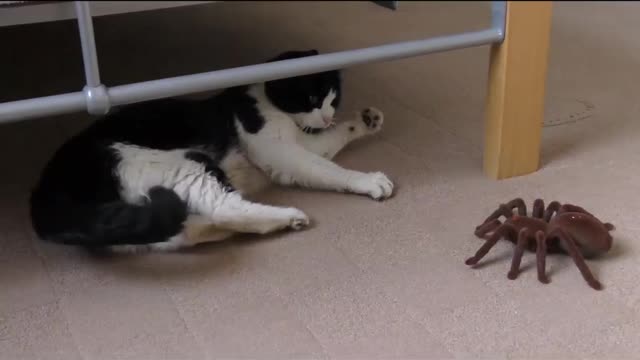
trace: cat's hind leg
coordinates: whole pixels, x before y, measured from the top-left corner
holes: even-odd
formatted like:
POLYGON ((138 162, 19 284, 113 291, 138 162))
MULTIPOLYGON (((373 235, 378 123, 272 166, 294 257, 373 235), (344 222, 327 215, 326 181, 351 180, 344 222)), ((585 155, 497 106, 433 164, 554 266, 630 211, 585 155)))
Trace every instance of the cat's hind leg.
POLYGON ((191 214, 184 223, 183 231, 164 242, 142 245, 123 245, 110 247, 117 252, 135 253, 150 251, 170 251, 192 247, 199 244, 220 241, 227 239, 238 233, 251 233, 264 234, 288 228, 299 231, 310 224, 309 218, 301 211, 295 208, 277 207, 255 203, 245 200, 237 193, 233 193, 217 208, 212 216, 191 214))
POLYGON ((187 156, 190 160, 205 165, 205 171, 210 175, 214 175, 218 183, 223 186, 222 191, 217 194, 214 207, 199 206, 208 211, 204 212, 210 219, 212 225, 216 228, 237 232, 263 234, 287 228, 298 230, 309 225, 309 219, 302 211, 289 207, 279 207, 260 204, 246 200, 229 182, 223 170, 213 163, 205 155, 191 152, 187 156))
POLYGON ((212 216, 212 223, 219 228, 245 233, 253 233, 264 234, 288 228, 295 230, 299 230, 309 225, 310 221, 306 214, 298 209, 290 207, 281 207, 266 205, 249 201, 242 198, 239 193, 236 192, 227 194, 226 198, 215 210, 212 216))
POLYGON ((233 236, 237 232, 230 230, 221 228, 213 224, 209 218, 201 215, 190 215, 185 222, 182 233, 175 236, 165 242, 150 244, 149 248, 153 250, 162 251, 170 251, 182 248, 188 248, 200 244, 220 241, 225 240, 233 236))
POLYGON ((253 233, 264 234, 288 228, 295 230, 300 230, 309 225, 309 219, 303 212, 297 209, 271 206, 250 202, 241 198, 239 194, 234 193, 238 196, 229 196, 215 211, 212 217, 199 215, 190 215, 185 222, 183 232, 165 242, 147 245, 152 250, 167 251, 194 246, 200 244, 225 240, 238 233, 253 233))
POLYGON ((116 148, 120 153, 122 160, 118 167, 118 175, 122 181, 124 197, 133 203, 144 197, 151 187, 158 186, 173 190, 187 205, 190 215, 183 225, 183 231, 162 242, 136 247, 169 250, 191 246, 200 243, 220 240, 228 237, 237 232, 262 234, 287 228, 300 229, 309 224, 309 219, 302 211, 292 208, 263 205, 245 200, 230 182, 225 173, 214 159, 204 152, 189 150, 162 151, 118 144, 116 148))
POLYGON ((190 215, 184 223, 182 232, 175 235, 163 242, 159 242, 143 245, 119 245, 109 247, 113 252, 120 253, 141 253, 153 251, 173 251, 185 248, 189 248, 199 244, 214 242, 225 240, 233 236, 236 232, 221 228, 213 224, 209 218, 201 215, 190 215))
MULTIPOLYGON (((168 251, 195 246, 199 244, 225 240, 238 233, 250 233, 265 234, 288 228, 295 230, 300 230, 309 225, 309 219, 303 212, 297 209, 271 206, 250 202, 241 198, 239 194, 235 193, 236 196, 230 197, 217 208, 212 217, 199 215, 191 215, 184 224, 183 232, 165 242, 146 245, 149 250, 168 251)), ((128 247, 129 252, 133 249, 138 252, 142 247, 128 247)))

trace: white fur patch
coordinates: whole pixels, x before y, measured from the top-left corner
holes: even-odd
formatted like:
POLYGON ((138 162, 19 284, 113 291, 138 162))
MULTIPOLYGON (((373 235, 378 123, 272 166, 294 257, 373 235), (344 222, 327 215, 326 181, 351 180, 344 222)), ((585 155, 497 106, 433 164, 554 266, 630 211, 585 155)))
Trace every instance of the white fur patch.
POLYGON ((320 109, 321 115, 324 117, 333 119, 334 118, 336 109, 333 107, 332 103, 335 99, 337 95, 335 90, 331 89, 328 94, 324 99, 322 103, 322 105, 320 109))
POLYGON ((117 174, 121 183, 121 195, 124 200, 131 203, 140 203, 151 187, 160 186, 173 190, 181 199, 187 203, 188 209, 192 212, 203 214, 213 214, 214 210, 227 195, 223 187, 216 179, 209 176, 206 172, 203 165, 186 159, 185 155, 188 150, 177 150, 165 151, 152 149, 120 143, 116 143, 112 146, 122 158, 117 168, 117 174))

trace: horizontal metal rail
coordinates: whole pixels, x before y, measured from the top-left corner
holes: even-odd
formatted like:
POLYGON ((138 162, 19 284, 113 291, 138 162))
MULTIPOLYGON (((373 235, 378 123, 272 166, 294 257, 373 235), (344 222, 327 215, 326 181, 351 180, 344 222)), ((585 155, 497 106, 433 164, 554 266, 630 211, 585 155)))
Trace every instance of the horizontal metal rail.
POLYGON ((88 110, 92 114, 103 114, 108 112, 111 107, 145 101, 225 88, 338 69, 366 63, 393 60, 432 53, 502 42, 504 38, 506 5, 506 1, 492 1, 492 27, 485 30, 371 47, 331 53, 296 59, 240 67, 136 83, 107 88, 100 83, 100 79, 91 16, 86 2, 77 1, 76 6, 87 84, 83 91, 9 102, 0 104, 0 123, 88 110))

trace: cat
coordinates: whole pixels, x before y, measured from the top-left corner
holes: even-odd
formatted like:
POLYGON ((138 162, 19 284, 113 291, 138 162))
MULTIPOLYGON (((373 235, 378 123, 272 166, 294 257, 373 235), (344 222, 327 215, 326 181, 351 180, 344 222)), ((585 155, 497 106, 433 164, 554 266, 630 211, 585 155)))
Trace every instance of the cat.
MULTIPOLYGON (((202 100, 162 99, 125 106, 97 120, 62 145, 45 166, 30 198, 30 212, 34 230, 40 239, 89 248, 171 250, 224 239, 236 233, 253 233, 262 234, 285 229, 299 230, 311 224, 308 215, 296 208, 271 206, 246 200, 246 196, 262 189, 270 183, 366 195, 377 200, 387 199, 393 192, 393 182, 382 172, 365 173, 342 168, 330 160, 351 141, 379 132, 384 121, 382 111, 371 108, 358 112, 355 117, 335 124, 333 120, 341 99, 341 73, 336 70, 227 89, 218 94, 202 100)), ((284 52, 269 62, 318 55, 317 50, 284 52)))

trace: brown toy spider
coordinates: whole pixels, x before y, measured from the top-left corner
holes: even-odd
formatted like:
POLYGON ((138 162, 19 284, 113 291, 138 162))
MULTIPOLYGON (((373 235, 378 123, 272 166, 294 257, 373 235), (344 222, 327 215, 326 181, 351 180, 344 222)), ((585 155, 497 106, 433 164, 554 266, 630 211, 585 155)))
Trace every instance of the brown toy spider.
POLYGON ((486 240, 483 246, 478 250, 474 256, 466 260, 466 265, 476 265, 503 236, 516 245, 508 278, 514 280, 519 275, 521 259, 525 248, 536 253, 538 278, 540 282, 547 284, 549 280, 545 273, 545 262, 547 253, 564 253, 570 255, 587 283, 596 290, 600 290, 602 286, 593 276, 584 259, 605 253, 610 250, 612 243, 612 238, 609 232, 615 229, 611 223, 604 223, 582 208, 574 205, 566 204, 562 205, 556 201, 551 202, 545 210, 543 199, 536 199, 533 206, 532 216, 527 216, 527 210, 524 201, 518 198, 511 201, 507 204, 501 204, 480 226, 476 227, 475 235, 486 240), (499 217, 505 215, 506 221, 501 223, 499 217), (514 208, 518 208, 518 214, 513 213, 514 208))

